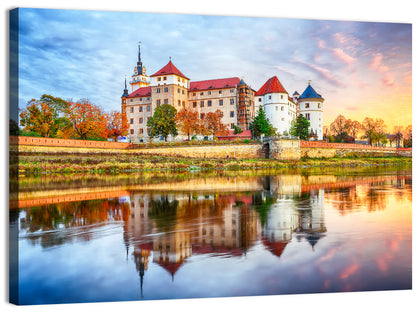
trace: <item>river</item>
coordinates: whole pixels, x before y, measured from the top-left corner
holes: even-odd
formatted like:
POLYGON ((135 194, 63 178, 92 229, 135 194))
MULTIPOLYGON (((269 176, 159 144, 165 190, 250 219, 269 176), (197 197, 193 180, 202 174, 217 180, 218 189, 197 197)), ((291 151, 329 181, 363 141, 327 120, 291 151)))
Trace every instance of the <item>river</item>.
POLYGON ((175 175, 166 174, 139 176, 135 175, 100 177, 54 177, 22 178, 19 183, 19 195, 11 204, 10 217, 12 229, 18 233, 19 304, 35 304, 217 297, 412 289, 412 177, 410 168, 391 169, 336 171, 218 172, 175 175))

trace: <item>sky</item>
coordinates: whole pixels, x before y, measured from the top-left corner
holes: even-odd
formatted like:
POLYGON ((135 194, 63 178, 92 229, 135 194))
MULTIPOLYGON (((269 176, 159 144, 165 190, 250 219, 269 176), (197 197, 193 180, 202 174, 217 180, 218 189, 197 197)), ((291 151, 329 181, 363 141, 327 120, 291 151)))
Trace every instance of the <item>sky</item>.
POLYGON ((42 94, 75 100, 86 98, 106 111, 119 110, 125 76, 129 82, 137 61, 138 43, 141 42, 141 56, 148 75, 155 73, 169 62, 169 56, 177 68, 193 81, 232 77, 241 77, 256 91, 271 77, 277 76, 290 95, 297 91, 301 94, 310 82, 313 87, 324 99, 324 125, 329 125, 339 114, 361 122, 365 117, 382 118, 391 131, 395 125, 408 126, 412 120, 412 24, 397 23, 365 22, 226 16, 70 10, 32 9, 26 8, 19 11, 19 107, 23 108, 31 98, 39 99, 42 94))

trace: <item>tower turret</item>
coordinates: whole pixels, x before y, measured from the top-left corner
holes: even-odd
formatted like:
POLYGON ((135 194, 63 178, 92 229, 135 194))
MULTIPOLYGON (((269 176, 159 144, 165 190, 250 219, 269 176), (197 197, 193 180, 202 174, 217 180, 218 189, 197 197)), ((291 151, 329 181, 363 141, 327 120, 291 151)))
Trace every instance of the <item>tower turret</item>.
POLYGON ((130 84, 132 88, 132 92, 142 87, 146 87, 149 86, 150 82, 149 83, 149 78, 146 74, 146 69, 141 60, 141 54, 140 43, 142 42, 139 42, 138 49, 138 59, 137 64, 134 69, 134 73, 132 76, 132 80, 130 84))
POLYGON ((324 98, 319 94, 315 91, 311 85, 311 81, 309 81, 308 85, 304 92, 298 97, 299 113, 302 114, 310 123, 310 131, 313 131, 316 140, 323 140, 323 106, 324 98))

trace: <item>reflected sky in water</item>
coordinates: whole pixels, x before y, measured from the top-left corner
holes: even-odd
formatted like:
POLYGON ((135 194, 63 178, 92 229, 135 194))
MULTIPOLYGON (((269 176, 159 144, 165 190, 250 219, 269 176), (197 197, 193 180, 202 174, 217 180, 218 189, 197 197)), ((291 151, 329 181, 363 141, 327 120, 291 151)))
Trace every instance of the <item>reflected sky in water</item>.
POLYGON ((202 178, 177 182, 163 181, 154 186, 132 184, 121 192, 113 187, 107 191, 91 192, 89 200, 75 200, 83 196, 74 189, 72 196, 69 190, 62 197, 54 193, 33 193, 20 202, 26 207, 11 211, 12 225, 19 226, 19 265, 20 303, 25 304, 112 301, 152 299, 216 297, 404 289, 411 289, 411 211, 412 189, 410 172, 398 174, 354 176, 284 174, 275 176, 223 177, 202 178), (35 205, 48 199, 52 204, 35 205))

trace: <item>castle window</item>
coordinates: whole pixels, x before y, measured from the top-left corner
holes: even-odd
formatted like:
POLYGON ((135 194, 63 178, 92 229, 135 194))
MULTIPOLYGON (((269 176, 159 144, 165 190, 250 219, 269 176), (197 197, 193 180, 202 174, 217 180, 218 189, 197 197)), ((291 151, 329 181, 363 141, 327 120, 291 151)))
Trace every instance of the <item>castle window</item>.
POLYGON ((197 106, 197 102, 193 102, 193 108, 196 108, 197 106))
POLYGON ((185 107, 185 101, 182 101, 182 106, 185 107))
POLYGON ((281 111, 284 111, 284 106, 281 106, 281 111))
POLYGON ((261 102, 263 100, 260 98, 258 98, 258 101, 261 102))
POLYGON ((130 99, 130 102, 133 102, 133 99, 130 99))
POLYGON ((321 103, 318 103, 318 109, 321 108, 321 103))
POLYGON ((143 122, 143 118, 139 118, 139 123, 142 124, 143 122))
POLYGON ((161 77, 159 77, 158 76, 157 81, 161 81, 161 77))
POLYGON ((180 93, 180 89, 178 89, 177 92, 180 93))
POLYGON ((231 129, 234 129, 234 123, 231 123, 230 125, 231 129))
POLYGON ((140 106, 139 108, 139 112, 142 112, 143 110, 143 106, 140 106))
POLYGON ((122 111, 122 113, 125 113, 125 108, 123 108, 122 111))
POLYGON ((161 100, 159 99, 158 98, 156 102, 157 106, 161 106, 160 105, 161 100))
POLYGON ((130 120, 130 124, 134 124, 134 119, 132 117, 130 120))
POLYGON ((164 99, 164 104, 168 104, 168 99, 164 99))
POLYGON ((219 90, 219 94, 222 94, 222 90, 219 90))
POLYGON ((178 100, 178 106, 180 106, 181 102, 182 101, 178 100))
POLYGON ((160 93, 161 90, 159 89, 161 88, 157 88, 157 93, 160 93))
POLYGON ((141 101, 142 101, 142 98, 138 99, 141 101))
POLYGON ((177 79, 179 83, 181 80, 181 78, 179 77, 177 79))
POLYGON ((134 107, 130 107, 130 113, 134 113, 134 107))
POLYGON ((193 93, 193 96, 196 96, 196 93, 193 93))
POLYGON ((230 105, 233 105, 234 103, 234 99, 230 99, 230 105))
POLYGON ((211 95, 211 91, 208 91, 208 95, 211 95))
POLYGON ((234 117, 234 111, 230 111, 230 116, 231 118, 234 117))
POLYGON ((200 115, 200 119, 204 119, 205 115, 205 113, 201 113, 200 115))
POLYGON ((131 133, 133 136, 134 132, 134 129, 131 129, 130 131, 130 135, 131 133))
POLYGON ((200 95, 204 95, 204 92, 201 92, 200 95))
POLYGON ((283 99, 283 95, 281 95, 281 99, 283 99))
POLYGON ((212 101, 210 99, 208 102, 208 107, 211 107, 212 105, 212 101))
POLYGON ((167 77, 163 77, 164 82, 166 79, 167 81, 167 77))
POLYGON ((140 128, 139 131, 140 134, 143 134, 143 128, 140 128))
POLYGON ((200 103, 200 107, 204 107, 204 101, 201 101, 200 103))
POLYGON ((309 103, 305 103, 305 108, 309 108, 309 103))
POLYGON ((182 94, 185 94, 184 90, 182 90, 182 94))
POLYGON ((230 93, 234 93, 234 89, 230 89, 230 93))
POLYGON ((219 105, 222 106, 223 106, 223 100, 221 98, 219 101, 219 105))
POLYGON ((165 87, 164 90, 164 92, 168 92, 168 87, 165 87))
POLYGON ((147 107, 147 111, 150 112, 151 108, 151 106, 149 104, 147 107))
POLYGON ((306 119, 309 120, 310 120, 310 113, 306 113, 305 116, 306 119))

